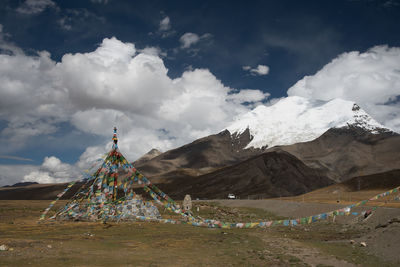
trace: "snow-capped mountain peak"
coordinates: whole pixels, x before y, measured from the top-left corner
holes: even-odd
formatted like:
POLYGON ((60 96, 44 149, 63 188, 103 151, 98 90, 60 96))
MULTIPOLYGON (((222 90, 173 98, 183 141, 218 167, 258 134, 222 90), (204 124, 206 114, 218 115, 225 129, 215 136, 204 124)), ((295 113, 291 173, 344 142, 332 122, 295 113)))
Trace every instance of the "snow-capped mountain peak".
POLYGON ((238 117, 231 125, 226 128, 233 136, 242 134, 248 128, 252 137, 251 141, 246 148, 254 147, 259 148, 266 146, 271 147, 278 145, 287 145, 302 142, 310 141, 318 137, 331 128, 337 128, 354 126, 362 128, 374 134, 391 130, 378 123, 354 102, 340 99, 334 99, 327 102, 318 100, 314 100, 296 96, 292 96, 283 99, 271 106, 260 105, 251 111, 238 117))

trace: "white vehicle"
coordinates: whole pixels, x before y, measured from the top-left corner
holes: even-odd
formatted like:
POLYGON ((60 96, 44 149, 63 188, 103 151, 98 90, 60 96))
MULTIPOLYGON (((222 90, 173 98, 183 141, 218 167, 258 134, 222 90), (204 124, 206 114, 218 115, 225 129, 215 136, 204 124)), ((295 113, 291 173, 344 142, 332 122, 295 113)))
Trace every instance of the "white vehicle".
POLYGON ((229 195, 228 193, 228 199, 236 199, 236 196, 234 194, 230 193, 229 195))

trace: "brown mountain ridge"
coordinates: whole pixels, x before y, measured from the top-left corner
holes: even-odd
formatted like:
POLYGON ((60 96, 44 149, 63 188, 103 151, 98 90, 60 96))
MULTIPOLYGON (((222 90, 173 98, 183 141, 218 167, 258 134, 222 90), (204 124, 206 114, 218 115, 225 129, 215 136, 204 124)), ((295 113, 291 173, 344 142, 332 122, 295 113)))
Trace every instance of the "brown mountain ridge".
POLYGON ((220 169, 213 172, 195 177, 177 177, 169 180, 165 183, 157 184, 161 189, 178 199, 183 198, 185 194, 190 194, 195 198, 226 198, 228 193, 232 193, 239 197, 243 198, 266 197, 264 198, 298 195, 304 193, 333 184, 334 182, 317 171, 307 166, 294 156, 284 152, 268 152, 253 157, 237 164, 220 169))
POLYGON ((396 169, 400 169, 400 135, 392 132, 373 134, 357 127, 349 128, 334 128, 330 129, 321 136, 313 141, 284 146, 274 147, 267 151, 285 151, 295 156, 302 161, 308 166, 322 171, 326 176, 338 182, 345 181, 355 176, 361 176, 371 174, 380 173, 396 169))
MULTIPOLYGON (((248 130, 239 136, 233 136, 227 131, 199 139, 191 143, 158 155, 156 150, 132 164, 168 194, 178 199, 183 197, 187 193, 200 198, 225 198, 228 193, 233 193, 241 197, 273 197, 297 195, 329 185, 335 182, 345 181, 355 176, 371 175, 386 172, 400 168, 400 135, 393 133, 372 134, 360 128, 352 127, 348 128, 332 128, 313 141, 284 146, 275 147, 268 149, 244 149, 252 138, 248 130)), ((37 193, 30 192, 24 196, 30 199, 42 199, 37 194, 49 197, 48 191, 39 187, 32 187, 37 193)), ((11 195, 1 188, 0 196, 3 200, 5 195, 11 195)), ((22 198, 24 189, 19 189, 17 194, 22 198)))

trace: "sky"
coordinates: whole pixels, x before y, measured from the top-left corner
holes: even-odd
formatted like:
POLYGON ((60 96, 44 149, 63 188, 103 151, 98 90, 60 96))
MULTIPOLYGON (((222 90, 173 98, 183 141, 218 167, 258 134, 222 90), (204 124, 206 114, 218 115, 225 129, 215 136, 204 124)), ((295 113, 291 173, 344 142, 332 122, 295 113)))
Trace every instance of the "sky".
POLYGON ((399 0, 254 1, 151 1, 86 0, 76 1, 34 0, 0 0, 0 186, 22 181, 57 182, 72 180, 110 148, 113 127, 117 125, 121 150, 131 162, 153 148, 165 151, 223 130, 238 116, 247 112, 259 105, 270 105, 288 96, 299 96, 326 101, 339 98, 356 102, 380 123, 400 133, 400 4, 399 0))

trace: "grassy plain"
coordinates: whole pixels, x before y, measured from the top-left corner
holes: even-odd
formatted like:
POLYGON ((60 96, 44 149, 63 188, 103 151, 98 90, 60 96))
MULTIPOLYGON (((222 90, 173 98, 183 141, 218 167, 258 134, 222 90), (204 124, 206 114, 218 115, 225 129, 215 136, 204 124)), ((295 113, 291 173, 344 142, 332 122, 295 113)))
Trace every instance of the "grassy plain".
MULTIPOLYGON (((350 266, 356 265, 369 266, 392 266, 388 263, 369 254, 359 246, 350 244, 349 240, 360 235, 360 229, 352 228, 342 232, 342 225, 330 222, 323 222, 297 227, 275 227, 263 229, 216 229, 200 228, 182 224, 177 225, 141 222, 113 223, 57 222, 38 224, 37 220, 50 201, 42 201, 2 200, 0 204, 0 245, 4 244, 11 248, 7 251, 0 251, 0 266, 203 266, 350 266)), ((194 213, 205 218, 216 218, 227 221, 256 221, 282 218, 260 209, 250 208, 227 208, 211 202, 194 203, 194 213)), ((164 216, 169 216, 164 210, 160 209, 164 216)), ((62 205, 64 201, 59 201, 58 206, 62 205)))

